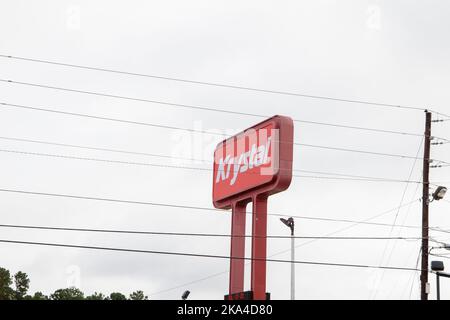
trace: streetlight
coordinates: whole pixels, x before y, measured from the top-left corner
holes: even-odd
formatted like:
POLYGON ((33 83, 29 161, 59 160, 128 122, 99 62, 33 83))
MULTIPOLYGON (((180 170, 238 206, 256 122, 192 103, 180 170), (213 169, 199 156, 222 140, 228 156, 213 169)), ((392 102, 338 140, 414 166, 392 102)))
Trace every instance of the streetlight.
POLYGON ((187 289, 182 295, 182 300, 186 300, 188 297, 190 293, 189 289, 188 291, 187 289))
POLYGON ((295 247, 294 226, 294 219, 291 217, 287 219, 281 218, 280 219, 286 226, 290 228, 291 232, 291 300, 295 300, 295 263, 294 265, 295 257, 295 247))
POLYGON ((447 191, 447 188, 443 186, 438 186, 432 195, 433 200, 438 200, 436 201, 443 199, 447 191))
POLYGON ((432 261, 431 264, 431 268, 436 274, 437 295, 437 300, 440 300, 440 283, 439 279, 441 276, 444 277, 450 278, 450 274, 441 272, 444 270, 444 263, 441 261, 432 261))

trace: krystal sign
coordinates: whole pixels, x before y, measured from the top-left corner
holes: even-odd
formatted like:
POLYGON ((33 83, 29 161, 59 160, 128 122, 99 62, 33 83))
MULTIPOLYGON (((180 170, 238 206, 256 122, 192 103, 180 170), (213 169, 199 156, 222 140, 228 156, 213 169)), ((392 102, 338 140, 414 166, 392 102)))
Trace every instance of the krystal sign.
POLYGON ((232 203, 238 199, 248 197, 253 194, 259 194, 264 193, 273 194, 287 189, 291 181, 292 171, 292 147, 293 125, 292 119, 281 116, 274 116, 220 143, 216 148, 214 155, 214 167, 213 200, 215 206, 219 208, 230 208, 232 203))
POLYGON ((231 300, 241 296, 244 288, 245 227, 246 219, 246 208, 248 203, 253 202, 251 289, 250 293, 253 299, 262 300, 269 296, 265 291, 266 275, 266 262, 267 198, 271 195, 285 190, 289 187, 292 176, 293 138, 293 122, 291 118, 282 116, 274 116, 218 144, 214 154, 213 183, 213 203, 215 207, 223 209, 232 209, 231 251, 230 266, 230 280, 229 293, 225 298, 231 300))

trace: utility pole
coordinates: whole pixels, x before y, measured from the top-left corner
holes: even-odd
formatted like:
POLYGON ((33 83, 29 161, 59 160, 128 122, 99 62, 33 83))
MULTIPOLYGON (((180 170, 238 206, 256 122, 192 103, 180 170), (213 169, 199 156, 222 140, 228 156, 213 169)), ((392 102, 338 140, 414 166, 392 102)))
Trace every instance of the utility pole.
POLYGON ((428 300, 429 289, 428 276, 428 245, 429 223, 429 180, 430 156, 431 134, 431 126, 432 114, 427 110, 425 110, 426 119, 425 126, 423 168, 423 186, 422 209, 422 239, 421 262, 421 274, 420 278, 421 282, 421 300, 428 300))

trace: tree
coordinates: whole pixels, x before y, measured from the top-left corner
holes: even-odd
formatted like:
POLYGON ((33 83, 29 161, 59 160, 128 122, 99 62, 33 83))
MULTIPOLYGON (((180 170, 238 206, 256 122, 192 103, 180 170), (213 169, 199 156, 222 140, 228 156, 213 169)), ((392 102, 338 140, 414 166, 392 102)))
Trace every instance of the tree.
POLYGON ((41 292, 38 291, 37 293, 36 291, 34 295, 29 298, 32 300, 49 300, 49 297, 45 295, 41 292))
POLYGON ((118 292, 114 292, 110 294, 109 299, 110 300, 127 300, 125 295, 124 295, 121 293, 118 292))
POLYGON ((148 300, 148 296, 145 296, 143 292, 144 291, 139 290, 137 291, 136 291, 131 294, 130 295, 130 300, 148 300))
POLYGON ((2 268, 0 268, 0 300, 9 300, 13 299, 14 293, 13 289, 9 286, 13 283, 12 282, 11 276, 9 270, 2 268))
POLYGON ((30 281, 27 274, 23 272, 19 271, 14 275, 15 293, 15 298, 18 300, 23 300, 27 293, 29 288, 30 281))
POLYGON ((71 288, 60 289, 56 290, 52 295, 51 293, 50 299, 55 300, 83 300, 84 296, 83 292, 79 290, 80 289, 73 287, 69 287, 71 288))
MULTIPOLYGON (((85 297, 83 292, 79 288, 74 287, 59 289, 49 296, 45 295, 39 291, 35 292, 34 295, 27 294, 30 286, 30 279, 26 273, 19 271, 12 278, 9 270, 0 267, 0 300, 128 300, 126 296, 119 292, 112 292, 109 296, 105 296, 103 293, 97 292, 85 297), (10 286, 14 283, 15 290, 10 286)), ((129 300, 148 300, 148 296, 146 296, 142 290, 132 292, 129 296, 129 300)))
POLYGON ((95 293, 91 295, 86 297, 86 300, 106 300, 106 296, 102 293, 93 292, 95 293))

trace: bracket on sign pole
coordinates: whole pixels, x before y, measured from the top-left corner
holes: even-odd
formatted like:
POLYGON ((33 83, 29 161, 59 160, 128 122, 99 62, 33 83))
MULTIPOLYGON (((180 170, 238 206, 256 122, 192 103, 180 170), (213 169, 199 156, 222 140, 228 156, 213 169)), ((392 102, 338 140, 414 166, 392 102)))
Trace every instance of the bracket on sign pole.
POLYGON ((227 209, 232 209, 230 264, 229 295, 225 296, 225 300, 239 300, 243 299, 264 300, 271 296, 266 291, 267 201, 269 196, 287 189, 291 183, 292 175, 293 143, 293 122, 291 118, 283 116, 274 116, 238 134, 219 143, 214 152, 213 197, 213 203, 216 208, 227 209), (246 209, 248 203, 252 203, 252 249, 251 272, 251 291, 244 292, 245 239, 246 209))

